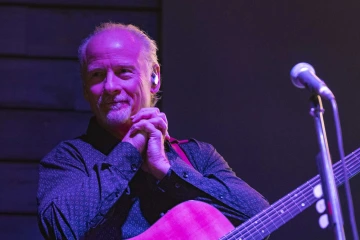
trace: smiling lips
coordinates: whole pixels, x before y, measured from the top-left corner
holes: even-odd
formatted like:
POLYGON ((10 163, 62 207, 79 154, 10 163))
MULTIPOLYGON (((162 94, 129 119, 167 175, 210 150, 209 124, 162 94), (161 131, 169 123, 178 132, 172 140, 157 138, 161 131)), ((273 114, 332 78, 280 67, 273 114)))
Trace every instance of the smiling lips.
POLYGON ((126 106, 129 106, 129 101, 125 100, 119 100, 121 101, 116 100, 116 101, 103 102, 105 103, 101 104, 108 108, 112 110, 117 110, 122 108, 126 106))

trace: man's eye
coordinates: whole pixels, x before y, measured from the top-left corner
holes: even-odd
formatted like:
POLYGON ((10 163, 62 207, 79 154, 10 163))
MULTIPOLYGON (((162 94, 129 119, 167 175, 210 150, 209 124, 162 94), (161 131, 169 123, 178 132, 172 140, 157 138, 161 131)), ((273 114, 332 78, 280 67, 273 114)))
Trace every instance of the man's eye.
POLYGON ((121 68, 120 73, 131 73, 131 70, 129 69, 124 69, 126 68, 122 69, 121 68))
POLYGON ((122 79, 127 79, 131 78, 133 71, 131 69, 127 68, 122 68, 120 69, 119 69, 116 71, 115 72, 116 75, 122 79))
POLYGON ((91 73, 91 77, 101 77, 105 75, 101 72, 98 71, 96 72, 91 73))

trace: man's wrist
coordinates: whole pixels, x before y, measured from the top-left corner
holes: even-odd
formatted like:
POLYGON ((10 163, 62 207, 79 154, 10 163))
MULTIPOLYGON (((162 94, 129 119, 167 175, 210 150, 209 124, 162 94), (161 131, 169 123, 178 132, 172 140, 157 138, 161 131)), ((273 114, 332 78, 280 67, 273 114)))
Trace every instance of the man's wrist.
POLYGON ((170 166, 171 167, 169 163, 165 164, 163 164, 155 169, 153 169, 152 174, 157 180, 161 181, 167 174, 170 170, 170 166))

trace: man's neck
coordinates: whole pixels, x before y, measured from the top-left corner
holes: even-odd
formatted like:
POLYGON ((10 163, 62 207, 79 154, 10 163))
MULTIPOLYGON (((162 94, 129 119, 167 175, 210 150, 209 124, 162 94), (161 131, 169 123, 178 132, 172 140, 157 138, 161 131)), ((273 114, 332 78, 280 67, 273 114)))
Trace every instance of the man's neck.
POLYGON ((103 128, 112 135, 121 141, 128 132, 132 125, 132 124, 131 120, 129 120, 125 123, 114 126, 112 126, 105 124, 100 121, 97 120, 100 126, 103 128))

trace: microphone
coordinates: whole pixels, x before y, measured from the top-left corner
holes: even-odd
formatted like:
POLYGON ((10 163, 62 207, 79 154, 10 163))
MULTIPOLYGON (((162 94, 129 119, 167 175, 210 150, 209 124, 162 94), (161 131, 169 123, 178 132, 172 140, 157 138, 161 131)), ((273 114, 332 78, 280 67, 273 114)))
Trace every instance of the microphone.
POLYGON ((291 71, 290 74, 292 82, 296 87, 301 88, 307 88, 310 92, 315 93, 328 100, 336 99, 331 91, 322 80, 315 75, 315 70, 310 64, 302 62, 304 63, 299 63, 294 66, 291 71))

